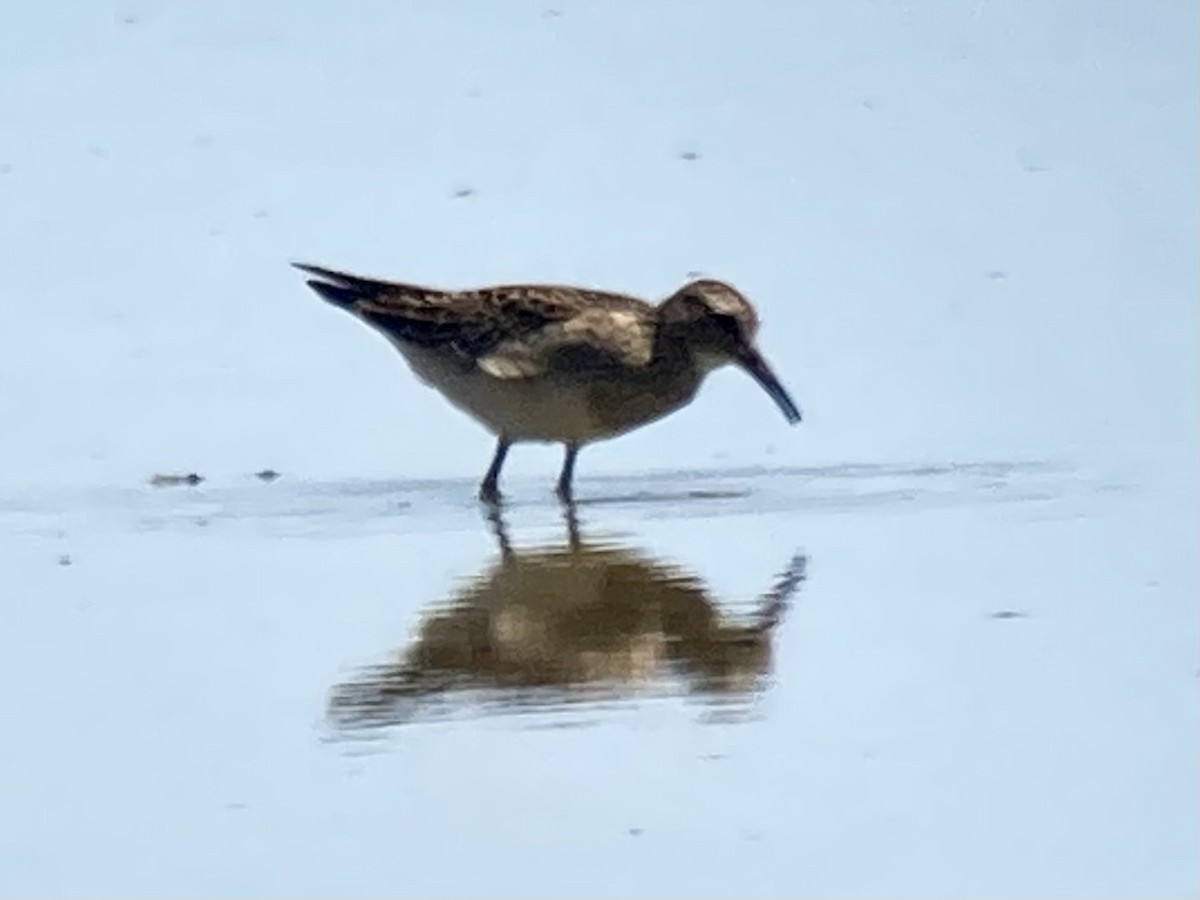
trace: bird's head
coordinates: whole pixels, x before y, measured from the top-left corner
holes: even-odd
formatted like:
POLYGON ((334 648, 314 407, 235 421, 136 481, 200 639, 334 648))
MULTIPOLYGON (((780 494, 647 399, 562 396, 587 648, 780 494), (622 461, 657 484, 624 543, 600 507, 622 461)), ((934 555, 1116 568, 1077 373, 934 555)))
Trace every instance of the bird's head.
POLYGON ((744 295, 727 283, 712 279, 689 282, 661 303, 660 312, 662 327, 670 334, 686 344, 701 367, 710 370, 732 363, 747 371, 773 399, 791 424, 801 421, 800 411, 758 350, 755 341, 759 326, 758 314, 744 295))

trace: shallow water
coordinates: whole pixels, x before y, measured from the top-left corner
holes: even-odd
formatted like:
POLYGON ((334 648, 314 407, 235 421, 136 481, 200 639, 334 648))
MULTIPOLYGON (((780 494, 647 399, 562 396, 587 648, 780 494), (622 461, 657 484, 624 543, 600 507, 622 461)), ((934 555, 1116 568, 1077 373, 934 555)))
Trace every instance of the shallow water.
POLYGON ((516 480, 505 514, 490 518, 474 504, 472 483, 210 479, 197 486, 32 490, 0 496, 0 556, 10 597, 0 644, 10 742, 0 780, 6 811, 0 842, 6 892, 69 895, 187 895, 750 896, 892 893, 1134 892, 1150 884, 1183 884, 1194 824, 1196 726, 1192 547, 1185 545, 1188 504, 1165 483, 1038 462, 735 470, 580 481, 577 515, 564 515, 541 482, 516 480))

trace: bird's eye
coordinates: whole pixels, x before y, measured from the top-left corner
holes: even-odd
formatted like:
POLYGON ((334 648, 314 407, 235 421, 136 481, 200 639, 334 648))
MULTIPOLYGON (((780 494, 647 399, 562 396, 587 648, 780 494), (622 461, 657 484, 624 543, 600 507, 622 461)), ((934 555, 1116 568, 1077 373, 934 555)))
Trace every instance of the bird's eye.
POLYGON ((718 330, 730 337, 741 338, 742 329, 740 321, 733 315, 721 313, 712 314, 712 320, 718 330))

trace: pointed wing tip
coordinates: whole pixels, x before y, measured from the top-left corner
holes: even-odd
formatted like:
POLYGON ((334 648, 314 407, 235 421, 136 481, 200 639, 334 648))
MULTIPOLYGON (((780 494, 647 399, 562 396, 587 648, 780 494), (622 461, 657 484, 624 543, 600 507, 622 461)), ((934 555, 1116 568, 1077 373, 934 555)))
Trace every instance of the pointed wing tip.
POLYGON ((340 282, 343 279, 341 273, 316 265, 293 260, 288 264, 298 270, 310 275, 332 281, 340 282))

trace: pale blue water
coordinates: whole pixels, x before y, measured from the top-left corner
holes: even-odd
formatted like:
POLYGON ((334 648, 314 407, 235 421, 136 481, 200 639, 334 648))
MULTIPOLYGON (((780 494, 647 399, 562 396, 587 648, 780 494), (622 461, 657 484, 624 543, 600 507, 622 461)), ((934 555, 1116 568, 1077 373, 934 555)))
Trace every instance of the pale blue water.
POLYGON ((260 482, 250 477, 177 488, 144 487, 2 498, 0 560, 9 586, 0 668, 11 738, 2 777, 4 891, 40 895, 592 895, 1133 894, 1185 887, 1193 875, 1197 673, 1190 500, 1157 479, 1046 463, 866 466, 580 480, 584 498, 655 496, 580 506, 576 555, 566 523, 541 482, 517 480, 505 523, 509 564, 469 482, 260 482), (655 605, 672 586, 690 593, 681 607, 655 605), (525 567, 507 583, 505 565, 525 567))

